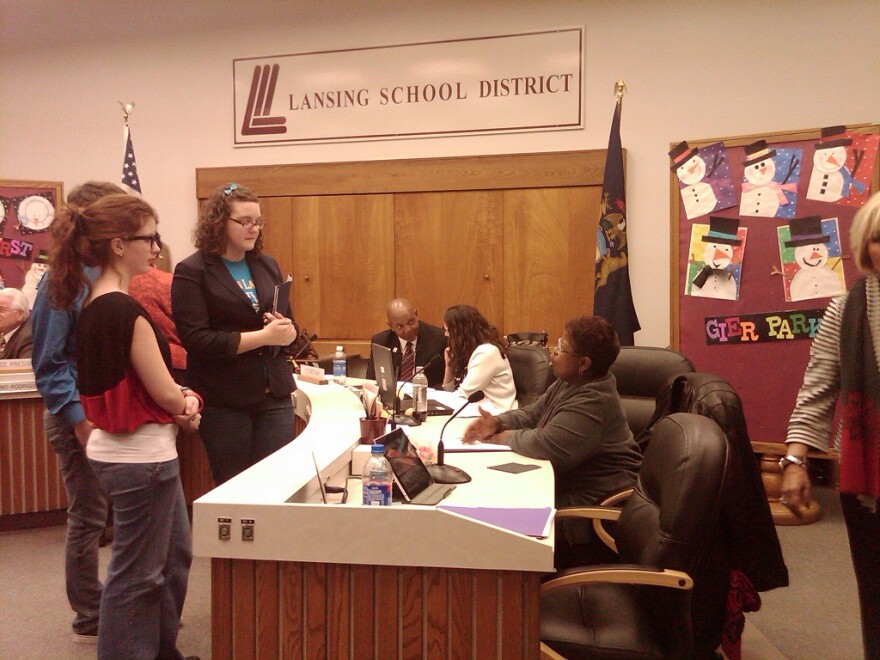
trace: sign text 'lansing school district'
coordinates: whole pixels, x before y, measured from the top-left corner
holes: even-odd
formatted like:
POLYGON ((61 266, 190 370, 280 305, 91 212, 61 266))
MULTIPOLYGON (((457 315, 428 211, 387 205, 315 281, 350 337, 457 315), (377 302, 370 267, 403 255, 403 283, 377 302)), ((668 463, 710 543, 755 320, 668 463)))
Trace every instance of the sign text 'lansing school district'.
POLYGON ((345 141, 583 129, 584 31, 583 27, 521 34, 237 59, 233 63, 236 146, 345 141))

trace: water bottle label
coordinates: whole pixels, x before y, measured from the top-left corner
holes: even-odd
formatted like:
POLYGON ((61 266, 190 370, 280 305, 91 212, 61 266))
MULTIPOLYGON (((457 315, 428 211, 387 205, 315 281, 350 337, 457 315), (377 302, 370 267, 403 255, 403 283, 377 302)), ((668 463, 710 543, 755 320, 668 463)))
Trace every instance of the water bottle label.
POLYGON ((343 360, 333 360, 333 375, 339 377, 346 377, 346 362, 343 360))
POLYGON ((391 504, 392 500, 392 484, 388 481, 378 482, 374 481, 363 484, 363 504, 369 506, 386 506, 391 504))

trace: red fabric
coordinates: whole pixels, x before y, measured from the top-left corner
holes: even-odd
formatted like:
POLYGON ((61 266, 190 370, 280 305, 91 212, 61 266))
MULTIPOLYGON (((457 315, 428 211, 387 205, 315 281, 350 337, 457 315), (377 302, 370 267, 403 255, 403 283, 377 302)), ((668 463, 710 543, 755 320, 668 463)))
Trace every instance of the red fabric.
POLYGON ((728 660, 741 660, 741 638, 745 623, 744 613, 758 611, 761 606, 761 599, 748 577, 738 569, 731 569, 729 587, 727 597, 727 617, 722 632, 722 649, 728 660))
POLYGON ((171 304, 171 287, 173 275, 155 268, 150 268, 148 272, 133 277, 130 283, 128 293, 133 298, 146 310, 154 324, 169 343, 173 369, 186 370, 186 352, 181 343, 172 317, 171 304))
POLYGON ((876 409, 872 400, 856 391, 843 392, 844 398, 842 412, 844 422, 841 438, 839 470, 839 492, 869 495, 873 497, 880 497, 880 451, 877 446, 880 435, 880 412, 876 409))
POLYGON ((86 416, 96 427, 111 433, 129 433, 146 423, 173 423, 173 417, 154 402, 133 370, 129 368, 125 377, 115 386, 99 395, 79 395, 86 416))

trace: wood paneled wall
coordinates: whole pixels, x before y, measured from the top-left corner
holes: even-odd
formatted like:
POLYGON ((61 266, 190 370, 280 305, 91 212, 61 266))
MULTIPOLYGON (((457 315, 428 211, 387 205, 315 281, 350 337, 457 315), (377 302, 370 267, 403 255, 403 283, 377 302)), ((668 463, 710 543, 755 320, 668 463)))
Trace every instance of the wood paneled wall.
POLYGON ((592 310, 595 257, 595 231, 598 220, 605 150, 389 161, 197 169, 197 195, 202 201, 217 187, 233 181, 248 186, 261 197, 262 213, 269 223, 265 230, 265 248, 294 279, 292 298, 297 322, 318 335, 321 349, 342 341, 349 352, 368 353, 368 337, 386 327, 384 304, 397 295, 413 300, 425 321, 442 326, 442 313, 452 304, 465 303, 475 305, 502 332, 546 329, 553 338, 561 333, 565 320, 592 310))

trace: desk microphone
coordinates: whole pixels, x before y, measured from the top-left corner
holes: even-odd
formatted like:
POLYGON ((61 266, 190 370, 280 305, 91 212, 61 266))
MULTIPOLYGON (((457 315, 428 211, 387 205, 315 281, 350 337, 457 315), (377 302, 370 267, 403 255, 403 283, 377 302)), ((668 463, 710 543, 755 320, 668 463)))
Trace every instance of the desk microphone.
MULTIPOLYGON (((444 358, 442 354, 438 354, 434 356, 423 366, 414 367, 413 374, 399 383, 395 395, 394 405, 395 409, 393 417, 393 422, 397 424, 409 426, 418 426, 423 422, 412 416, 401 414, 399 412, 398 403, 400 399, 400 394, 402 389, 405 384, 412 381, 420 369, 423 373, 439 360, 444 358)), ((414 399, 412 404, 416 405, 414 399)))
POLYGON ((301 357, 303 353, 307 349, 311 347, 312 342, 318 338, 317 334, 312 334, 311 336, 307 337, 307 341, 293 357, 293 359, 297 359, 301 357))
POLYGON ((484 399, 485 395, 481 389, 469 395, 466 403, 453 413, 447 420, 441 430, 440 437, 437 449, 437 463, 434 465, 426 466, 435 482, 443 484, 451 484, 466 483, 471 481, 471 477, 465 472, 459 468, 445 464, 444 455, 444 447, 442 437, 446 427, 458 414, 462 412, 467 405, 478 402, 484 399))

